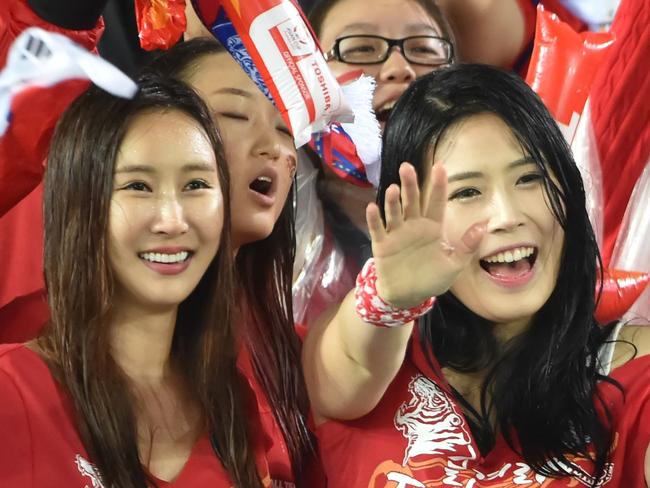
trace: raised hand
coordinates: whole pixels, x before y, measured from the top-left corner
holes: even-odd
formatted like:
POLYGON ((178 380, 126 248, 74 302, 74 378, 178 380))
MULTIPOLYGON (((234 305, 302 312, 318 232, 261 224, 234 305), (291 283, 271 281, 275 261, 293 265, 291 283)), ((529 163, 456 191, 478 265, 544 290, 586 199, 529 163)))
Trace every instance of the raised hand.
POLYGON ((391 185, 385 192, 385 225, 381 218, 378 206, 374 203, 368 206, 366 215, 377 273, 377 290, 380 297, 395 307, 410 308, 419 304, 430 297, 442 294, 449 289, 460 272, 467 266, 474 255, 486 230, 485 222, 479 222, 471 226, 458 242, 447 242, 444 233, 444 220, 447 201, 447 177, 443 164, 434 164, 429 182, 422 197, 418 185, 415 170, 409 163, 403 163, 399 171, 401 186, 391 185))

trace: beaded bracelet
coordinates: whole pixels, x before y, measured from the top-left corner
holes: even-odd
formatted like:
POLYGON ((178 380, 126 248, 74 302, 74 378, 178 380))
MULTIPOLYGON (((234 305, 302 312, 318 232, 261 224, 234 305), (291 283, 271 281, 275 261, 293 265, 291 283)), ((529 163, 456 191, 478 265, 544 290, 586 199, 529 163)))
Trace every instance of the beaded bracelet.
POLYGON ((380 327, 397 327, 409 323, 428 312, 433 306, 436 297, 431 297, 419 305, 408 309, 400 309, 393 306, 383 300, 377 293, 376 284, 377 279, 375 263, 373 258, 369 258, 358 275, 356 281, 355 296, 356 310, 360 317, 363 321, 380 327))

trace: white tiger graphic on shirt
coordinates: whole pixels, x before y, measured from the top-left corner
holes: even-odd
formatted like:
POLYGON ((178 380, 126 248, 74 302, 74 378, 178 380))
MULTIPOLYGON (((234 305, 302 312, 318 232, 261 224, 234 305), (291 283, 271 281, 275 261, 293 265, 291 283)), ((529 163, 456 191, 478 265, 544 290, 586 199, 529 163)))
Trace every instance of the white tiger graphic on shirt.
MULTIPOLYGON (((472 444, 472 439, 461 413, 446 393, 435 382, 424 376, 418 374, 409 381, 408 390, 411 395, 410 400, 401 404, 394 417, 394 425, 408 441, 401 467, 395 465, 384 473, 387 479, 399 488, 424 486, 428 488, 438 486, 513 488, 519 486, 546 488, 553 480, 537 473, 524 462, 505 463, 498 469, 487 472, 480 471, 480 467, 472 467, 472 462, 479 458, 472 444), (428 470, 425 483, 418 481, 421 470, 428 470)), ((585 486, 594 486, 594 477, 575 461, 563 467, 571 474, 574 481, 585 486)), ((612 478, 613 464, 608 463, 602 476, 595 485, 599 488, 607 484, 612 478)), ((373 473, 373 479, 377 479, 377 473, 373 473)))
POLYGON ((412 396, 410 401, 401 405, 394 418, 395 425, 408 440, 408 445, 403 462, 406 466, 409 459, 422 454, 430 455, 455 453, 454 459, 475 459, 476 455, 471 444, 471 435, 464 427, 462 417, 445 393, 433 382, 424 376, 418 375, 411 380, 408 388, 412 396))

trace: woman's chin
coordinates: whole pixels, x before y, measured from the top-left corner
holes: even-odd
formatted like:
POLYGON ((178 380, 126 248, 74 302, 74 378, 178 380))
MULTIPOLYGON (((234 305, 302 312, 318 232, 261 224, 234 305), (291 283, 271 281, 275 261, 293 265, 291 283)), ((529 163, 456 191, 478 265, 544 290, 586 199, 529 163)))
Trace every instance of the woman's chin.
POLYGON ((233 248, 238 249, 246 245, 261 241, 269 237, 273 230, 273 225, 266 225, 259 223, 256 225, 250 225, 243 229, 233 230, 232 238, 233 248))

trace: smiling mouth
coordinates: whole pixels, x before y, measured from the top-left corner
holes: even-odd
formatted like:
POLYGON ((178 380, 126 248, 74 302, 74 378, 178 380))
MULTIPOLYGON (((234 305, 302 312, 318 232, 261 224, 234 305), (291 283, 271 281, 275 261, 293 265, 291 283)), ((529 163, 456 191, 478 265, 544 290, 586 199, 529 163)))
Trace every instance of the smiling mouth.
POLYGON ((165 253, 147 252, 139 253, 138 256, 142 259, 146 261, 151 263, 164 264, 177 264, 185 262, 190 258, 193 253, 189 251, 183 251, 175 253, 165 253))
POLYGON ((273 179, 267 175, 258 177, 250 183, 249 188, 255 192, 268 197, 271 192, 273 185, 273 179))
POLYGON ((482 259, 478 262, 482 268, 493 277, 504 279, 514 279, 527 274, 533 269, 538 255, 538 248, 534 247, 522 247, 497 253, 482 259))

